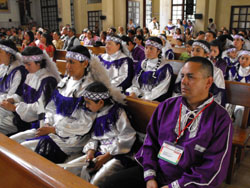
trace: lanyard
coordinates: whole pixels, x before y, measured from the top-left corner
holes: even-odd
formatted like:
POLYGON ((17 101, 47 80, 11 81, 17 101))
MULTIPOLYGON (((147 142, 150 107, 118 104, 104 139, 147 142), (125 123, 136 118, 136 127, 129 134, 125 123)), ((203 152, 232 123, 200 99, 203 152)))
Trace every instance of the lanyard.
POLYGON ((181 135, 192 123, 205 109, 211 105, 214 100, 214 98, 210 103, 205 106, 193 119, 187 124, 183 130, 181 130, 181 116, 182 106, 182 102, 180 105, 179 120, 179 134, 176 139, 175 144, 176 144, 181 136, 181 135))

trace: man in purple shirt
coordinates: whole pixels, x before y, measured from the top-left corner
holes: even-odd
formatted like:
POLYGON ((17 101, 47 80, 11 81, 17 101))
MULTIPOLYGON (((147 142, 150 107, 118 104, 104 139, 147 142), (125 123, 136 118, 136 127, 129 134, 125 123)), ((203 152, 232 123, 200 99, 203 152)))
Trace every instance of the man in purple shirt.
POLYGON ((230 158, 233 130, 231 120, 226 110, 214 101, 213 97, 209 93, 209 89, 213 82, 213 66, 206 58, 198 57, 191 57, 185 64, 182 69, 181 90, 182 96, 170 98, 160 104, 155 111, 149 123, 145 140, 143 145, 136 155, 136 160, 140 165, 122 171, 109 178, 102 187, 140 187, 155 188, 159 187, 168 188, 181 188, 185 187, 190 188, 203 187, 210 188, 219 186, 226 176, 230 158))

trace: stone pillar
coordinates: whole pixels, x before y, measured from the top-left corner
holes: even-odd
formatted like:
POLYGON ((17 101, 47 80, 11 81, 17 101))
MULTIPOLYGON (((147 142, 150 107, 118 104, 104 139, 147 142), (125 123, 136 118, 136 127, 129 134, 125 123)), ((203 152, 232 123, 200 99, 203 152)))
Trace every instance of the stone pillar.
POLYGON ((60 17, 62 18, 62 22, 60 24, 64 26, 67 24, 70 24, 71 26, 71 13, 70 4, 70 0, 58 0, 59 16, 60 17))
POLYGON ((209 1, 210 0, 199 0, 201 1, 197 1, 196 8, 196 13, 199 13, 203 15, 203 18, 201 19, 196 20, 195 23, 195 32, 204 31, 208 30, 207 29, 208 17, 209 1))
POLYGON ((160 20, 159 18, 160 24, 160 30, 161 32, 168 23, 168 20, 171 19, 171 1, 161 0, 160 1, 160 20))
POLYGON ((115 22, 114 13, 115 13, 114 8, 115 7, 114 4, 114 0, 102 0, 102 15, 106 16, 106 18, 107 19, 103 20, 103 30, 107 31, 107 28, 114 26, 115 22))

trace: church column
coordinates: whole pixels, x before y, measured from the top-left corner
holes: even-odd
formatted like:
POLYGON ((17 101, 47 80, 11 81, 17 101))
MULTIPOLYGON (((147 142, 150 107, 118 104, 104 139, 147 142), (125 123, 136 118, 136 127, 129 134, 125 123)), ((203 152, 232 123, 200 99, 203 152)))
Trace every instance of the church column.
POLYGON ((59 9, 58 13, 59 17, 60 17, 62 18, 62 22, 59 24, 65 26, 66 24, 70 24, 71 26, 71 15, 70 0, 58 0, 58 9, 59 9))
POLYGON ((115 22, 114 13, 115 13, 114 6, 115 8, 114 4, 114 0, 102 0, 102 15, 106 16, 106 18, 107 19, 103 20, 103 30, 107 31, 107 28, 114 26, 115 22))
POLYGON ((196 13, 202 14, 203 15, 202 19, 196 19, 195 22, 195 31, 197 32, 201 31, 205 31, 207 30, 208 16, 209 0, 199 0, 198 2, 197 0, 196 9, 196 13))
POLYGON ((171 5, 172 7, 171 1, 161 0, 160 1, 160 20, 159 18, 160 24, 160 30, 161 32, 168 23, 168 20, 171 19, 171 5))

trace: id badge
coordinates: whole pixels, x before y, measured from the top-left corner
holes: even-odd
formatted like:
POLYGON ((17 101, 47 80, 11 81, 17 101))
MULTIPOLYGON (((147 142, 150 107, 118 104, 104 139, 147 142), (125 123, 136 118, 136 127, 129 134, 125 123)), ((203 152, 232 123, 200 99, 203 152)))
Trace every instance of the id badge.
POLYGON ((184 151, 183 147, 176 145, 173 144, 173 143, 165 141, 162 146, 158 154, 158 158, 159 158, 168 162, 172 164, 177 165, 184 151))

